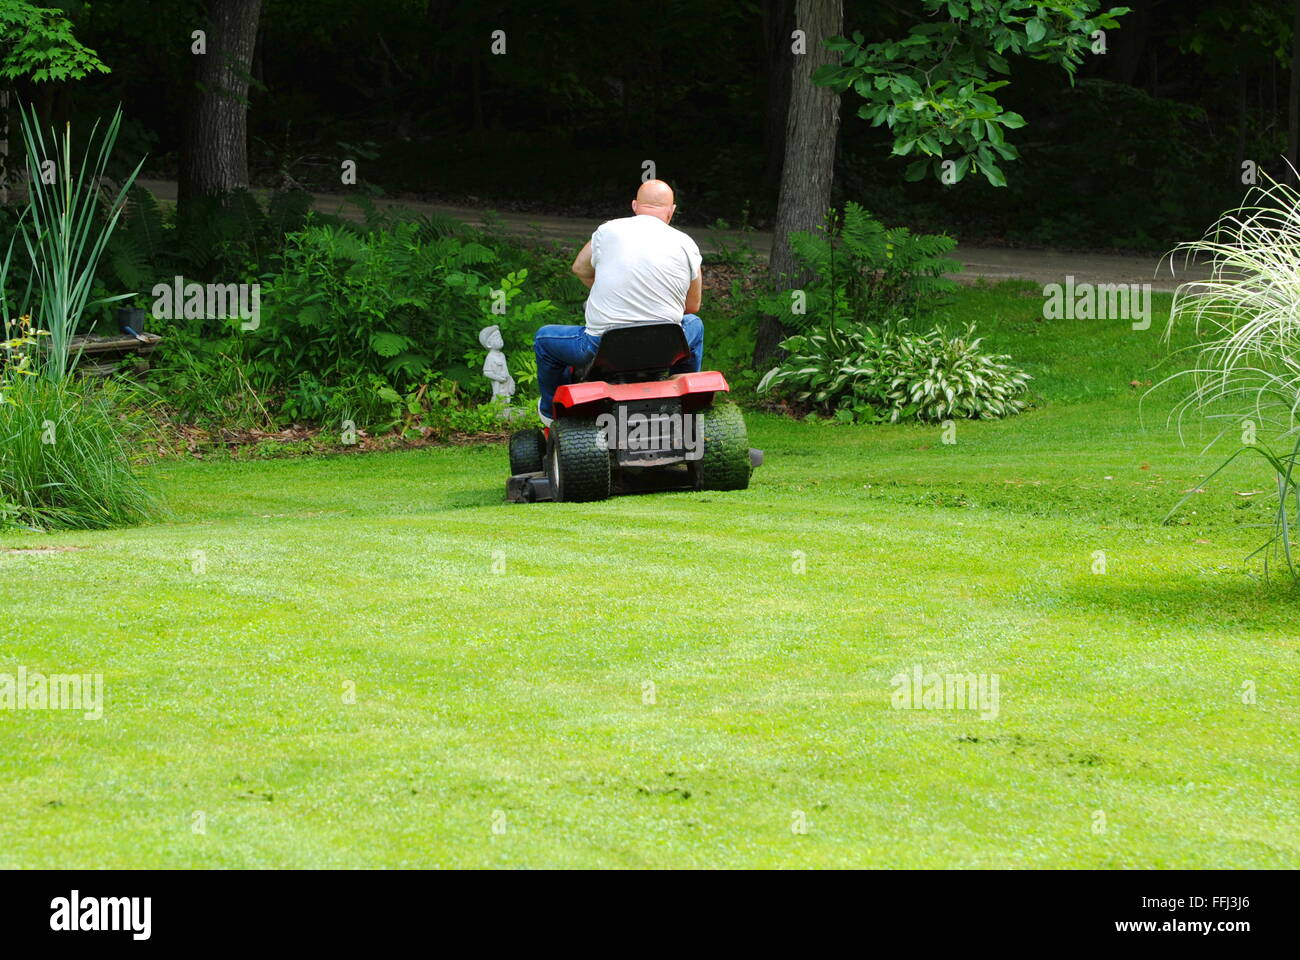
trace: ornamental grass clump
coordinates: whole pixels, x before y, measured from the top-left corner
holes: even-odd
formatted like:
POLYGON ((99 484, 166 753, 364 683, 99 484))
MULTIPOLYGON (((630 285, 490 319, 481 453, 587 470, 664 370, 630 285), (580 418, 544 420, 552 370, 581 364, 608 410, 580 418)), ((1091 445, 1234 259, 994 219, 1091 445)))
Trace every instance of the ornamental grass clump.
MULTIPOLYGON (((1151 389, 1179 383, 1187 389, 1169 415, 1181 430, 1186 417, 1195 414, 1222 426, 1207 448, 1226 435, 1241 435, 1241 445, 1210 477, 1244 454, 1259 456, 1268 466, 1276 499, 1269 536, 1251 556, 1262 557, 1266 572, 1271 562, 1280 562, 1295 576, 1300 515, 1300 420, 1296 419, 1300 404, 1300 195, 1293 188, 1270 179, 1250 194, 1245 204, 1223 215, 1200 240, 1180 244, 1174 252, 1209 261, 1210 279, 1184 283, 1175 294, 1165 338, 1171 336, 1175 325, 1193 325, 1197 341, 1188 349, 1194 358, 1189 368, 1170 375, 1151 389)), ((1168 520, 1189 498, 1185 496, 1170 513, 1168 520)))

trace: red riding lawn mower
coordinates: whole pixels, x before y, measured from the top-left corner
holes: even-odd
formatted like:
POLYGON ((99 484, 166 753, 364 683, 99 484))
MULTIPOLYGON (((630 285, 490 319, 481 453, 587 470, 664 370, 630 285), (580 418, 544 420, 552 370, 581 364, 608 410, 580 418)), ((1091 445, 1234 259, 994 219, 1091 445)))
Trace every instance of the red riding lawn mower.
POLYGON ((750 450, 741 409, 720 397, 730 389, 720 371, 672 374, 670 369, 690 356, 682 326, 672 323, 646 323, 612 329, 603 335, 597 353, 586 367, 574 370, 574 382, 560 387, 555 394, 553 426, 514 432, 508 441, 511 476, 507 483, 507 501, 600 501, 613 495, 668 490, 745 490, 753 468, 762 463, 762 451, 750 450))

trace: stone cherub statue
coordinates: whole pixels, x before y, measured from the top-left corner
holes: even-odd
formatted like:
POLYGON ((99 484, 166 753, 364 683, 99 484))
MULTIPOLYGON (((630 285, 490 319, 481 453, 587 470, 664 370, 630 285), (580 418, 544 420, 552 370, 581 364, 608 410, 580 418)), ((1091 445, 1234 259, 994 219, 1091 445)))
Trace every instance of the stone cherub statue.
POLYGON ((500 329, 496 324, 482 329, 479 334, 479 343, 489 351, 483 367, 483 375, 492 382, 493 399, 501 398, 507 405, 516 391, 516 385, 508 370, 506 358, 502 351, 504 344, 500 329))

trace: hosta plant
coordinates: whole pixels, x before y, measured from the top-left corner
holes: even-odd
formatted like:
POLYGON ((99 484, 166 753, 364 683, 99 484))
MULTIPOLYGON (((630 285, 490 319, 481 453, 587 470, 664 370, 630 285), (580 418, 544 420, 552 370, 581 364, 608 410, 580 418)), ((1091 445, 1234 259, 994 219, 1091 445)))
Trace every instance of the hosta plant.
POLYGON ((861 325, 846 330, 828 326, 782 341, 788 357, 761 379, 757 391, 777 394, 796 405, 847 420, 896 422, 911 419, 934 422, 949 419, 994 419, 1020 413, 1027 405, 1029 374, 1010 365, 1008 357, 982 352, 982 341, 970 326, 961 336, 951 336, 939 328, 917 335, 892 326, 879 333, 872 326, 861 325))

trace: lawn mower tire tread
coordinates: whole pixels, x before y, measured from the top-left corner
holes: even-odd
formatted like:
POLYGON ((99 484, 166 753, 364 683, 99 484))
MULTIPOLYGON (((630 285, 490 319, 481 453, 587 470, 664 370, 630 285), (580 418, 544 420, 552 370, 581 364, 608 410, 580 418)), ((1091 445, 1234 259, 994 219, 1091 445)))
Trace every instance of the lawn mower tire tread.
POLYGON ((567 502, 587 502, 607 499, 611 493, 611 472, 610 455, 595 420, 591 418, 563 418, 555 420, 550 428, 551 442, 560 469, 558 479, 552 474, 552 494, 555 499, 567 502))
POLYGON ((543 471, 546 448, 544 436, 541 430, 535 428, 513 432, 510 436, 508 448, 511 475, 516 475, 543 471))
POLYGON ((703 455, 700 462, 701 490, 738 490, 747 488, 752 468, 746 427, 741 409, 733 403, 716 401, 701 413, 704 442, 703 455))

